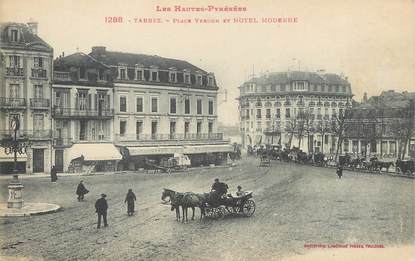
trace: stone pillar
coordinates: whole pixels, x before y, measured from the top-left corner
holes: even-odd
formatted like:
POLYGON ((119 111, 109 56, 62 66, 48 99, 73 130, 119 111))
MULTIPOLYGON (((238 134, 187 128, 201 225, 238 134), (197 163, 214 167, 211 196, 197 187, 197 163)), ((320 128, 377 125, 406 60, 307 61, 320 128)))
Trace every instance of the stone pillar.
POLYGON ((18 179, 18 175, 14 175, 12 180, 11 181, 8 186, 9 193, 8 204, 8 208, 17 208, 19 209, 23 207, 24 202, 22 196, 22 191, 24 187, 20 181, 18 179))

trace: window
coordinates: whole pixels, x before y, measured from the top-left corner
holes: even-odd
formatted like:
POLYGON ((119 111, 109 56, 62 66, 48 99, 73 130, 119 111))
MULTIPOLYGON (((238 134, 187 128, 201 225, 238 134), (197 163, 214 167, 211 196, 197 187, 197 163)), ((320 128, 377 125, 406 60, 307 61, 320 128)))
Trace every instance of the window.
POLYGON ((286 89, 285 85, 281 85, 281 91, 284 92, 286 91, 286 89))
POLYGON ((141 70, 137 70, 137 80, 142 81, 143 79, 143 71, 141 70))
POLYGON ((185 139, 187 137, 189 133, 190 123, 191 122, 185 122, 184 125, 184 131, 185 139))
POLYGON ((170 73, 170 82, 175 83, 176 81, 176 73, 170 73))
POLYGON ((344 86, 340 87, 342 88, 342 92, 346 92, 346 87, 344 86))
POLYGON ((9 87, 9 96, 7 97, 12 98, 20 98, 20 88, 19 84, 10 84, 9 87))
POLYGON ((199 121, 197 123, 197 135, 200 135, 202 130, 202 123, 203 122, 199 121))
POLYGON ((151 126, 151 135, 152 139, 156 139, 157 135, 157 130, 158 122, 156 121, 152 121, 151 126))
POLYGON ((279 119, 280 119, 281 115, 280 110, 278 107, 276 110, 276 118, 279 119))
POLYGON ((213 86, 214 85, 213 82, 213 77, 208 77, 208 84, 209 86, 213 86))
POLYGON ((11 39, 9 39, 13 42, 17 42, 18 40, 18 30, 16 29, 11 29, 11 39))
POLYGON ((43 86, 41 85, 35 85, 34 88, 34 98, 37 99, 42 99, 43 97, 43 86))
POLYGON ((276 86, 274 85, 271 86, 271 91, 274 92, 276 91, 276 86))
POLYGON ((197 99, 197 114, 200 114, 198 115, 202 114, 202 99, 197 99))
POLYGON ((34 131, 36 131, 43 130, 44 128, 44 115, 42 114, 35 114, 33 117, 33 127, 34 131))
POLYGON ((190 84, 190 75, 189 74, 185 74, 185 78, 184 79, 186 84, 190 84))
POLYGON ((34 67, 37 68, 43 68, 43 58, 41 57, 34 57, 34 67))
POLYGON ((335 87, 335 92, 339 92, 339 86, 337 84, 335 87))
POLYGON ((249 119, 250 118, 249 115, 249 109, 246 109, 246 118, 249 119))
POLYGON ((79 69, 80 73, 80 79, 86 79, 86 71, 85 67, 81 66, 79 69))
POLYGON ((190 100, 191 99, 187 98, 185 100, 185 114, 190 114, 190 100))
POLYGON ((126 129, 127 121, 123 120, 120 121, 120 125, 119 128, 120 126, 119 132, 120 136, 125 136, 126 132, 126 129))
POLYGON ((285 117, 288 118, 290 118, 291 117, 290 112, 290 108, 286 108, 286 113, 285 117))
POLYGON ((327 146, 329 139, 329 135, 325 135, 324 138, 324 142, 327 146))
POLYGON ((343 148, 345 153, 349 152, 349 140, 347 139, 344 140, 344 144, 343 148))
POLYGON ((176 123, 175 121, 171 121, 170 124, 170 139, 175 139, 176 133, 176 123))
POLYGON ((151 100, 151 112, 153 113, 157 113, 158 111, 158 97, 152 97, 151 100))
POLYGON ((143 112, 143 106, 144 108, 143 101, 143 97, 136 97, 136 112, 143 112))
POLYGON ((20 57, 15 55, 11 56, 9 56, 9 63, 10 67, 20 68, 20 57))
POLYGON ((143 128, 143 123, 140 119, 139 121, 136 121, 136 136, 137 140, 140 139, 141 134, 142 136, 143 128))
POLYGON ((257 113, 256 117, 257 119, 261 119, 261 109, 257 109, 257 113))
POLYGON ((203 76, 199 75, 197 77, 197 83, 198 85, 202 85, 202 77, 203 76))
POLYGON ((271 118, 271 109, 267 109, 266 112, 266 118, 269 119, 271 118))
POLYGON ((126 79, 126 69, 125 68, 121 68, 120 71, 120 73, 119 78, 122 79, 126 79))
POLYGON ((78 90, 76 102, 77 106, 75 107, 80 110, 85 110, 89 109, 89 100, 90 96, 89 96, 87 91, 84 91, 78 90))
POLYGON ((102 69, 99 69, 98 73, 99 77, 99 80, 104 80, 105 78, 104 79, 105 73, 106 72, 102 69))
POLYGON ((262 86, 261 89, 262 92, 267 92, 267 90, 266 86, 262 86))
POLYGON ((209 115, 213 115, 214 110, 213 101, 214 100, 209 100, 208 105, 208 111, 209 115))
POLYGON ((151 74, 151 81, 158 81, 158 72, 157 71, 153 71, 151 74))
POLYGON ((127 100, 126 96, 120 96, 119 99, 120 103, 119 106, 120 106, 119 108, 120 112, 127 112, 127 100))
POLYGON ((209 122, 208 125, 208 133, 210 136, 213 132, 213 122, 209 122))
POLYGON ((175 114, 176 112, 176 97, 171 97, 170 100, 170 113, 171 113, 175 114))

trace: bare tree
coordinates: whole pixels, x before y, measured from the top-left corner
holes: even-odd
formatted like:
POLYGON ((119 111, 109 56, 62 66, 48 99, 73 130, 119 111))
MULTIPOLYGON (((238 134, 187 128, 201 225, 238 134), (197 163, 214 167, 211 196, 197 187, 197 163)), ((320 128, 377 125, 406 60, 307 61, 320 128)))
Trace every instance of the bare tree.
POLYGON ((344 140, 346 135, 345 135, 349 130, 351 126, 352 126, 351 121, 353 114, 351 110, 350 109, 346 109, 344 113, 336 115, 337 116, 332 117, 331 131, 334 133, 336 138, 337 138, 336 149, 335 158, 333 158, 337 161, 339 150, 344 140))
POLYGON ((324 136, 328 133, 329 133, 331 129, 330 126, 329 122, 328 122, 324 120, 319 120, 317 124, 316 125, 316 133, 319 133, 321 136, 321 152, 324 153, 324 136))
POLYGON ((293 117, 286 121, 285 128, 286 131, 289 135, 288 148, 291 148, 292 139, 296 131, 297 127, 297 118, 295 117, 293 117))

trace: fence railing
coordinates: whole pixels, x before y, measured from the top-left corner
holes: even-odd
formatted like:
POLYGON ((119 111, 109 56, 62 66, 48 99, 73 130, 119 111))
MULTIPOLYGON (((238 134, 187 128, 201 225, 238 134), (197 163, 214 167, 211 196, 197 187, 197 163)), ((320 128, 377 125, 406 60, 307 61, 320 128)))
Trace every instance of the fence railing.
POLYGON ((0 97, 0 106, 7 107, 22 107, 26 106, 26 99, 24 98, 12 98, 0 97))
POLYGON ((35 108, 48 108, 50 104, 49 99, 37 98, 31 98, 30 101, 30 107, 35 108))
POLYGON ((57 107, 52 109, 52 115, 55 117, 112 117, 114 114, 114 110, 112 109, 97 110, 89 109, 84 110, 80 109, 66 108, 61 108, 57 107))
POLYGON ((24 76, 24 70, 23 68, 13 67, 7 67, 6 70, 6 76, 24 76))
POLYGON ((47 78, 46 73, 46 69, 36 68, 32 68, 31 71, 31 76, 35 78, 47 78))
POLYGON ((202 133, 200 134, 194 133, 190 134, 153 134, 155 135, 149 134, 125 134, 127 135, 117 134, 115 136, 115 140, 119 142, 124 141, 136 141, 140 142, 141 141, 145 142, 150 141, 181 141, 204 140, 223 140, 223 133, 202 133))

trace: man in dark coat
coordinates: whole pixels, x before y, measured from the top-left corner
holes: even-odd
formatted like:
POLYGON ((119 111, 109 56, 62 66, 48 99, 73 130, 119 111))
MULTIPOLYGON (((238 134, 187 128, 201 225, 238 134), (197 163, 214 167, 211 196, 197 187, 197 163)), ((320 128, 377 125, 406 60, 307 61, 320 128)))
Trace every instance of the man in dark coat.
POLYGON ((99 229, 101 225, 101 217, 103 218, 104 226, 105 227, 106 227, 108 226, 107 221, 107 213, 108 205, 106 200, 106 196, 105 194, 101 194, 101 198, 96 201, 95 206, 96 212, 98 216, 98 222, 97 229, 99 229))
POLYGON ((83 201, 84 199, 84 195, 88 193, 90 191, 86 189, 84 185, 82 180, 81 180, 77 187, 76 192, 76 193, 78 196, 78 201, 83 201))
POLYGON ((212 191, 214 191, 213 198, 214 201, 220 202, 224 194, 225 195, 227 192, 228 186, 226 183, 220 182, 218 178, 216 178, 212 186, 212 191))
POLYGON ((57 177, 57 171, 55 166, 52 166, 51 171, 51 182, 56 182, 58 178, 57 177))
POLYGON ((132 191, 132 189, 129 189, 125 199, 125 203, 127 203, 127 212, 129 216, 132 216, 134 212, 134 205, 136 200, 136 196, 135 195, 132 191))
POLYGON ((340 180, 342 176, 342 170, 343 172, 342 166, 340 166, 338 167, 336 172, 339 178, 340 180))

